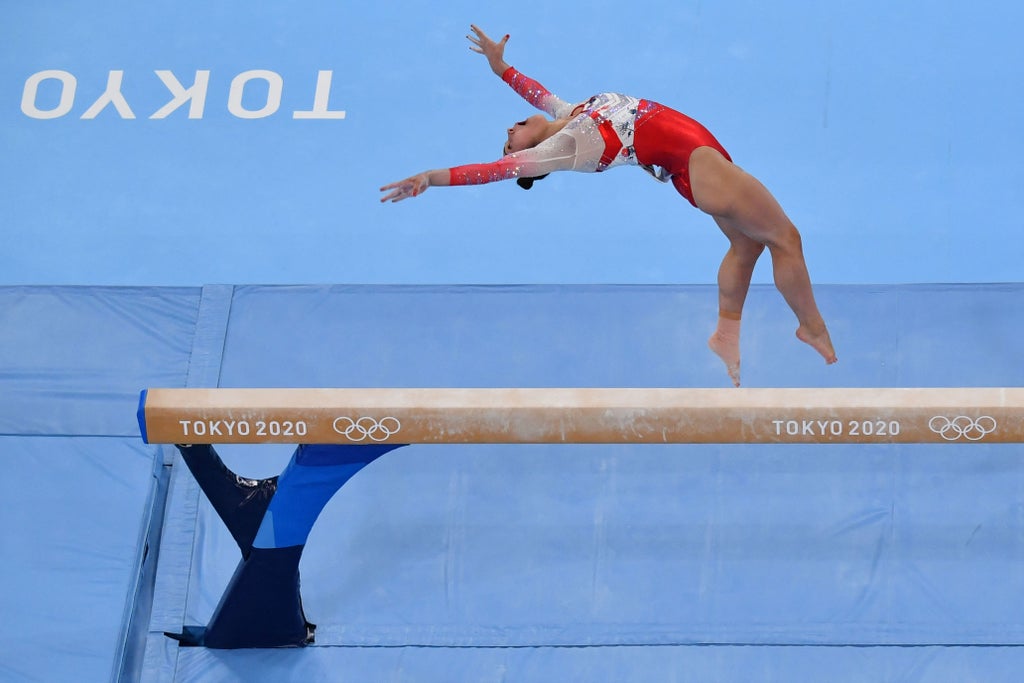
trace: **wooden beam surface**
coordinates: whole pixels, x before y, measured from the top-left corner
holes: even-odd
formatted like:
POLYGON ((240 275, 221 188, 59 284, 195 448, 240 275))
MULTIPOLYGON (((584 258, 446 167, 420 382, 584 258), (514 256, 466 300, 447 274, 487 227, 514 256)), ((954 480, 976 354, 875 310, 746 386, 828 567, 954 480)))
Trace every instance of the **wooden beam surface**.
POLYGON ((175 389, 154 388, 143 392, 138 416, 147 443, 341 443, 345 444, 414 443, 1024 443, 1024 388, 791 388, 781 389, 567 388, 175 389))

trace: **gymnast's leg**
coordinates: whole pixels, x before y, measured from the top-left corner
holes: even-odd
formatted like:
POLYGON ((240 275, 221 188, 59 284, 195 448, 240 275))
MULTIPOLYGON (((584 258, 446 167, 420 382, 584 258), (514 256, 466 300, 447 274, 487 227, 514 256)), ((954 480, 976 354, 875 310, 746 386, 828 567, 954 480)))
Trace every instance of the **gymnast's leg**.
POLYGON ((750 239, 727 224, 719 224, 722 230, 730 240, 730 247, 722 261, 718 274, 719 310, 718 324, 715 332, 708 341, 708 345, 724 362, 730 378, 736 387, 740 386, 740 348, 739 343, 741 314, 757 260, 765 248, 763 244, 750 239))
POLYGON ((797 337, 817 350, 829 365, 837 360, 825 323, 817 307, 803 254, 800 234, 775 199, 761 183, 710 147, 702 147, 695 150, 690 157, 690 177, 695 202, 699 208, 712 216, 727 235, 737 232, 767 247, 771 253, 776 286, 798 319, 797 337))

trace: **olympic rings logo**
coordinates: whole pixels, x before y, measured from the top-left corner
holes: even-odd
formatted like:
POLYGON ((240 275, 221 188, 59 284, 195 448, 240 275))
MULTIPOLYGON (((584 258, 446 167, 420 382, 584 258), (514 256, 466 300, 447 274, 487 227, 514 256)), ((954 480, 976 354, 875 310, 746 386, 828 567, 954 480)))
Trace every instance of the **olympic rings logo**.
POLYGON ((342 416, 335 418, 333 425, 334 431, 346 437, 353 442, 368 440, 376 442, 382 442, 398 432, 401 428, 401 423, 397 418, 388 416, 378 420, 372 417, 361 417, 355 420, 349 417, 342 416))
POLYGON ((939 435, 946 441, 955 441, 962 438, 969 441, 978 441, 987 435, 995 431, 997 424, 996 420, 989 416, 982 416, 975 418, 962 415, 952 418, 941 416, 933 416, 928 424, 930 430, 939 435))

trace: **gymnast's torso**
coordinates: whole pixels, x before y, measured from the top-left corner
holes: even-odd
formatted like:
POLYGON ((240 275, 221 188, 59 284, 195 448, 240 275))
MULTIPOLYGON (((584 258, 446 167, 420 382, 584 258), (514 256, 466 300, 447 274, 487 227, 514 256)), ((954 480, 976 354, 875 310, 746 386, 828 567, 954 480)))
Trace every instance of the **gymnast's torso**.
MULTIPOLYGON (((471 164, 450 169, 452 185, 485 183, 517 177, 535 177, 556 171, 601 172, 620 165, 639 165, 660 180, 677 179, 672 176, 688 176, 688 159, 694 148, 711 145, 729 157, 715 138, 695 120, 655 102, 617 93, 601 93, 577 105, 570 104, 552 93, 536 81, 509 67, 501 78, 530 104, 556 119, 569 119, 561 130, 532 148, 508 154, 498 161, 487 164, 471 164)), ((692 201, 692 196, 676 183, 677 189, 692 201)))

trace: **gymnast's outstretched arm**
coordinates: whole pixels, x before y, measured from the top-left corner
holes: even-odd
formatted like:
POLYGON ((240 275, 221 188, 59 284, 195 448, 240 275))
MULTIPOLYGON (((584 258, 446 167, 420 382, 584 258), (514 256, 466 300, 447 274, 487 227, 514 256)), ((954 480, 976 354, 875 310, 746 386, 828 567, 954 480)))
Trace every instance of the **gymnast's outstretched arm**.
POLYGON ((561 99, 537 81, 521 73, 504 60, 504 47, 509 38, 507 34, 498 42, 494 41, 475 25, 470 25, 474 35, 466 36, 473 44, 469 49, 484 55, 487 59, 492 71, 531 105, 555 118, 562 118, 570 115, 573 105, 561 99))

